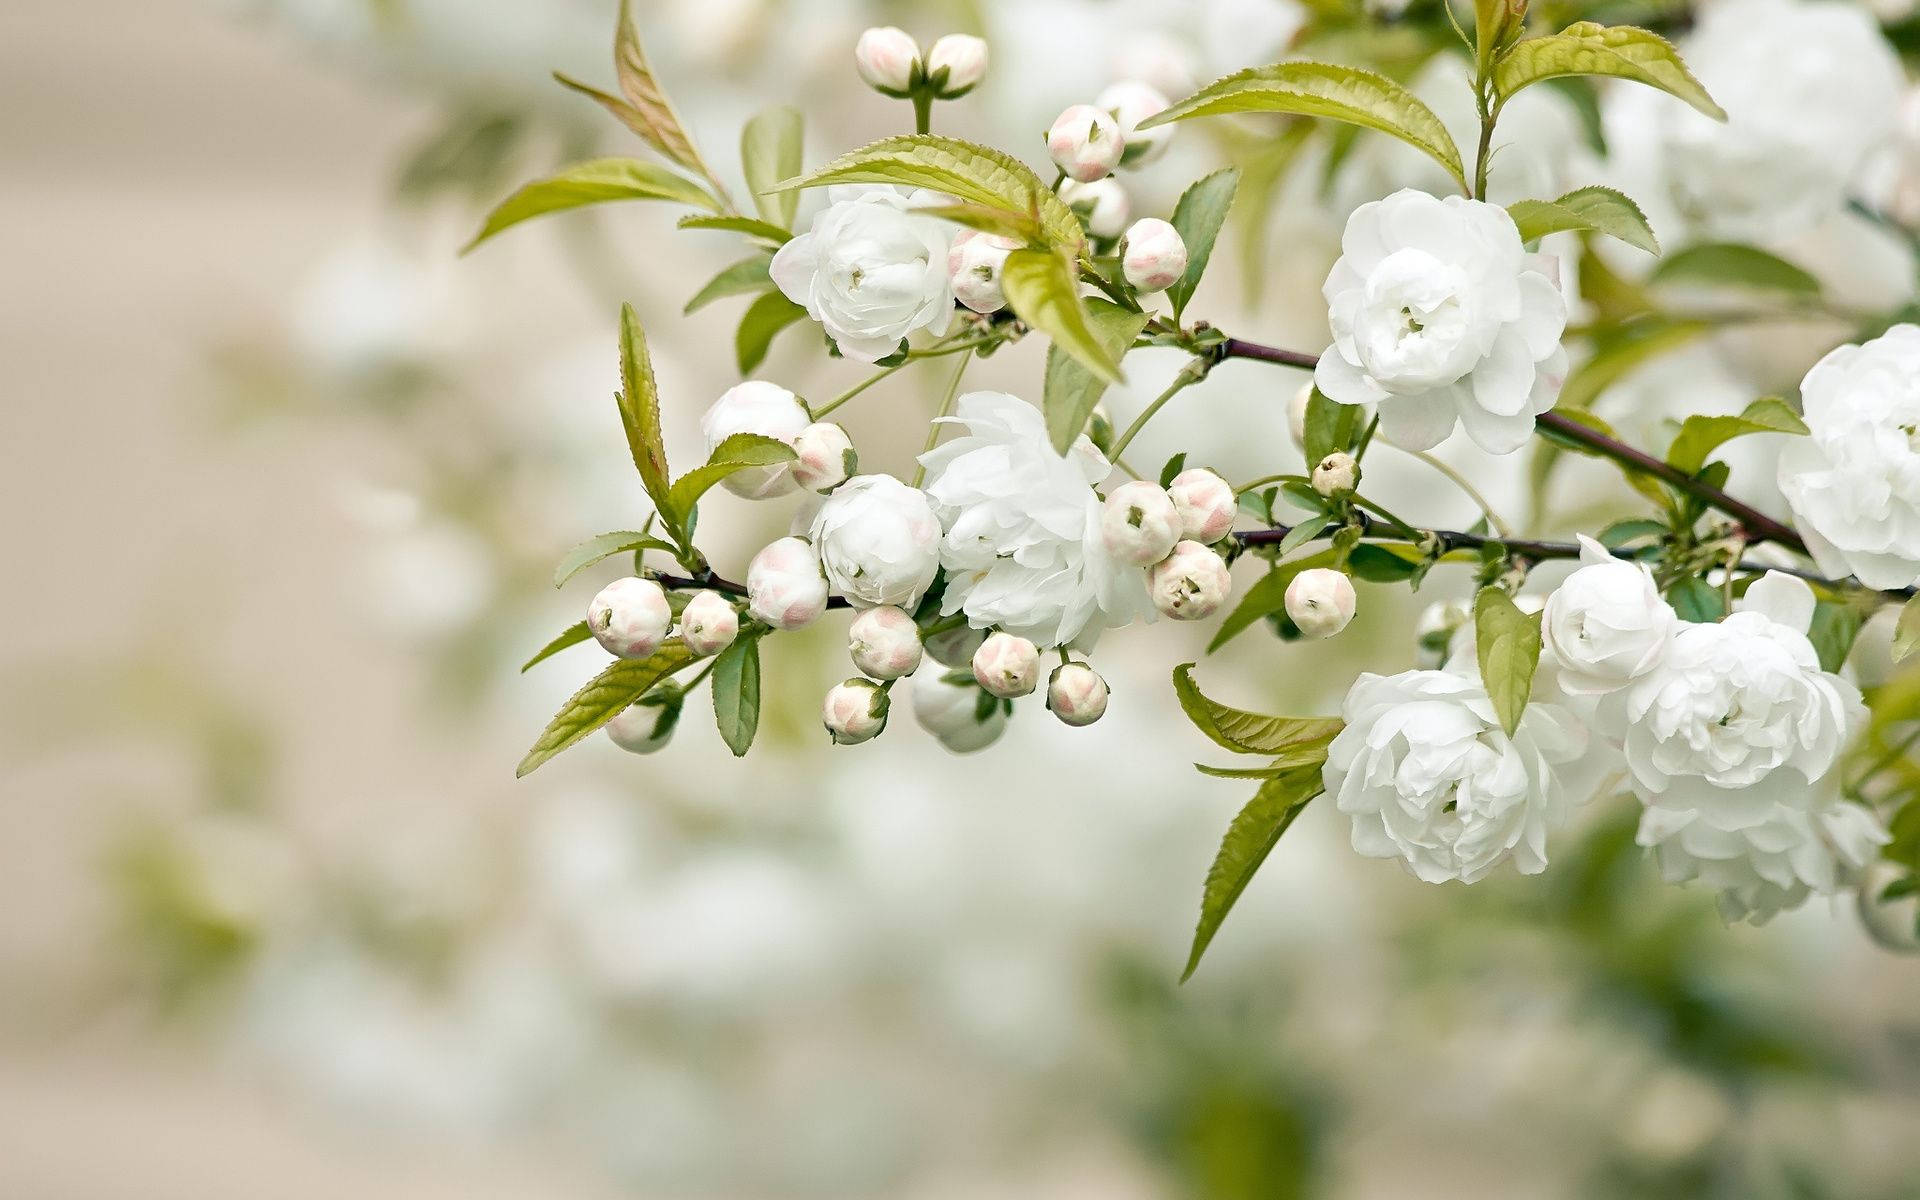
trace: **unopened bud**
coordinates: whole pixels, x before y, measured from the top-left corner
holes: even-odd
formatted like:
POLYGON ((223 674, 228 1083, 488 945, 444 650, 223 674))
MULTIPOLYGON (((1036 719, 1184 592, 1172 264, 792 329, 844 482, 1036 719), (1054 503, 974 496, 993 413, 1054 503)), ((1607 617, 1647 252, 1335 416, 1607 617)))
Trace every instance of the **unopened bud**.
POLYGON ((1175 125, 1168 124, 1145 130, 1137 128, 1141 123, 1169 107, 1169 100, 1160 90, 1144 82, 1128 80, 1109 85, 1096 99, 1096 106, 1113 114, 1121 130, 1124 146, 1122 164, 1131 166, 1145 165, 1157 159, 1165 152, 1175 132, 1175 125))
POLYGON ((1315 491, 1324 497, 1332 498, 1350 495, 1358 484, 1360 476, 1359 464, 1351 455, 1344 452, 1336 452, 1326 456, 1315 467, 1312 474, 1312 485, 1315 491))
POLYGON ((739 621, 737 609, 731 600, 712 590, 701 590, 691 598, 682 612, 680 620, 680 636, 683 643, 693 655, 704 657, 719 653, 731 645, 738 635, 739 621))
POLYGON ((1148 578, 1149 592, 1158 611, 1174 620, 1199 620, 1211 616, 1224 604, 1230 590, 1230 575, 1225 561, 1218 553, 1196 541, 1182 540, 1167 558, 1150 569, 1148 578))
POLYGON ((961 34, 949 34, 938 38, 929 51, 926 60, 926 72, 929 84, 939 99, 950 100, 959 98, 974 88, 984 76, 989 60, 988 44, 979 37, 961 34))
POLYGON ((944 667, 957 670, 969 668, 973 656, 987 637, 987 630, 966 626, 962 626, 926 636, 923 640, 926 655, 944 667))
POLYGON ((1416 644, 1416 663, 1422 669, 1438 669, 1448 657, 1450 644, 1456 632, 1472 618, 1466 606, 1456 601, 1446 601, 1430 604, 1417 619, 1415 630, 1416 644))
POLYGON ((973 753, 990 745, 1004 733, 1008 720, 1005 703, 986 693, 965 676, 941 671, 922 670, 911 678, 914 719, 950 752, 957 754, 973 753))
POLYGON ((853 745, 869 741, 884 730, 889 709, 888 692, 868 679, 848 679, 830 689, 823 702, 822 717, 824 725, 836 745, 853 745))
POLYGON ((1005 307, 1007 302, 1000 277, 1009 253, 1021 246, 1019 242, 1008 237, 965 230, 953 243, 948 254, 948 270, 955 297, 970 310, 984 314, 996 312, 1005 307))
POLYGON ((1029 639, 997 631, 989 636, 973 656, 972 665, 976 681, 992 695, 1005 699, 1010 699, 1028 695, 1036 689, 1038 678, 1039 651, 1029 639))
POLYGON ((1162 292, 1181 279, 1188 267, 1188 251, 1180 234, 1169 222, 1156 218, 1144 218, 1133 223, 1126 232, 1122 265, 1126 281, 1140 293, 1162 292))
POLYGON ((1080 104, 1071 106, 1062 112, 1049 129, 1047 136, 1048 152, 1055 163, 1069 178, 1082 182, 1090 182, 1108 176, 1119 163, 1125 148, 1124 135, 1111 113, 1091 105, 1080 104))
POLYGON ((1059 198, 1082 219, 1093 236, 1101 238, 1116 238, 1125 230, 1131 210, 1130 200, 1120 181, 1110 178, 1100 179, 1090 182, 1081 182, 1071 179, 1063 180, 1058 190, 1059 198))
POLYGON ((857 472, 858 459, 850 437, 841 425, 830 422, 817 422, 808 426, 795 436, 792 444, 796 457, 791 466, 792 477, 803 490, 816 493, 829 493, 857 472))
POLYGON ((1296 447, 1304 449, 1305 443, 1305 423, 1315 385, 1311 381, 1302 385, 1289 402, 1288 411, 1289 433, 1296 447))
POLYGON ((1290 583, 1285 594, 1285 605, 1288 616, 1306 637, 1319 639, 1330 638, 1345 629, 1354 616, 1357 598, 1350 579, 1342 572, 1326 568, 1316 568, 1301 572, 1290 583))
POLYGON ((899 607, 883 606, 865 610, 854 619, 849 628, 849 654, 856 668, 868 677, 883 681, 893 680, 912 674, 921 663, 924 649, 919 631, 911 616, 899 607))
POLYGON ((1238 511, 1237 499, 1230 485, 1217 474, 1204 468, 1190 468, 1175 475, 1167 490, 1182 523, 1182 537, 1206 545, 1220 541, 1233 527, 1238 511))
POLYGON ((635 754, 651 754, 665 747, 670 741, 681 711, 682 703, 679 691, 670 685, 656 689, 619 712, 607 722, 605 729, 609 739, 622 749, 635 754))
POLYGON ((630 576, 609 583, 589 602, 587 627, 603 648, 617 657, 625 659, 644 659, 652 655, 664 640, 672 620, 672 613, 664 591, 657 582, 630 576))
POLYGON ((1109 688, 1103 678, 1086 664, 1070 662, 1055 668, 1050 677, 1046 706, 1066 725, 1082 728, 1099 720, 1108 708, 1109 688))
POLYGON ((828 585, 813 547, 805 538, 786 537, 777 540, 761 550, 750 563, 747 576, 748 608, 753 617, 774 628, 789 632, 804 627, 820 617, 825 610, 828 596, 828 585))
POLYGON ((906 96, 919 66, 920 50, 914 39, 896 26, 868 28, 858 40, 855 50, 855 65, 860 76, 871 88, 898 99, 906 96))
POLYGON ((1102 541, 1107 551, 1122 561, 1135 566, 1147 567, 1164 559, 1180 539, 1182 522, 1174 503, 1165 490, 1150 482, 1132 481, 1115 488, 1104 501, 1101 518, 1102 541))

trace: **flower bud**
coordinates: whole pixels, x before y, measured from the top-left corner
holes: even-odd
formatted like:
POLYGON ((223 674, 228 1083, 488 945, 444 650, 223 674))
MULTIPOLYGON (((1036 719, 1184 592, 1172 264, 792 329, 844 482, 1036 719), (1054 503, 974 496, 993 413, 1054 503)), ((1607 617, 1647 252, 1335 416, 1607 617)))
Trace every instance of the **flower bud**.
POLYGON ((609 653, 624 659, 643 659, 651 656, 665 639, 673 617, 664 591, 655 581, 630 576, 612 581, 590 601, 586 623, 596 639, 609 653))
POLYGON ((824 501, 811 524, 811 539, 832 588, 857 606, 893 605, 915 607, 938 573, 942 527, 926 493, 887 475, 863 475, 846 482, 824 501))
POLYGON ((856 678, 847 680, 831 688, 824 699, 822 713, 823 722, 834 743, 840 745, 853 745, 869 741, 884 730, 889 710, 888 691, 869 680, 856 678))
POLYGON ((753 617, 776 629, 790 631, 802 628, 820 617, 825 610, 828 596, 827 581, 811 543, 802 538, 790 536, 778 539, 761 550, 750 563, 747 576, 748 610, 753 617))
POLYGON ((849 652, 855 667, 868 677, 883 681, 898 679, 914 672, 921 663, 924 649, 918 628, 910 615, 899 607, 883 606, 865 610, 856 617, 849 627, 849 652))
POLYGON ((1085 222, 1090 234, 1100 238, 1116 238, 1125 230, 1131 210, 1130 200, 1123 186, 1115 179, 1107 178, 1088 182, 1080 182, 1070 179, 1062 181, 1058 189, 1058 197, 1085 222))
POLYGON ((1310 381, 1301 386, 1288 403, 1289 433, 1296 447, 1304 450, 1305 442, 1305 426, 1308 408, 1314 391, 1314 384, 1310 381))
POLYGON ((1472 614, 1465 605, 1457 601, 1443 601, 1430 604, 1417 619, 1415 630, 1416 646, 1416 664, 1421 669, 1439 669, 1447 659, 1450 645, 1457 630, 1471 620, 1472 614))
POLYGON ((948 268, 954 295, 964 306, 977 313, 989 314, 1004 308, 1007 302, 1000 275, 1009 254, 1021 244, 1012 238, 969 230, 956 237, 948 255, 948 268))
POLYGON ((680 620, 680 636, 684 645, 696 656, 711 656, 727 648, 737 637, 739 626, 738 613, 732 601, 712 590, 701 590, 691 598, 682 612, 680 620))
POLYGON ((1233 527, 1238 511, 1237 499, 1230 485, 1216 473, 1203 468, 1189 468, 1175 476, 1167 490, 1181 521, 1182 537, 1206 545, 1211 545, 1221 540, 1233 527))
POLYGON ((986 640, 987 630, 966 626, 961 626, 924 637, 924 648, 927 655, 940 665, 956 670, 969 668, 973 655, 986 640))
POLYGON ((1188 264, 1188 251, 1180 235, 1170 223, 1157 218, 1145 218, 1133 223, 1126 232, 1122 262, 1124 275, 1128 284, 1141 293, 1154 293, 1167 290, 1185 274, 1188 264))
POLYGON ((607 722, 605 729, 610 740, 622 749, 635 754, 651 754, 663 748, 669 743, 681 712, 682 702, 678 689, 668 685, 654 690, 619 712, 607 722))
POLYGON ((1145 165, 1159 158, 1165 151, 1175 133, 1175 126, 1170 124, 1143 131, 1137 128, 1140 123, 1166 109, 1170 102, 1161 91, 1146 83, 1134 80, 1113 83, 1096 98, 1096 106, 1113 114, 1121 130, 1124 144, 1122 163, 1126 165, 1145 165))
POLYGON ((918 45, 912 37, 896 26, 868 28, 858 40, 855 50, 855 64, 861 79, 871 87, 883 94, 899 98, 907 94, 919 64, 920 53, 918 45))
POLYGON ((1090 182, 1108 176, 1119 163, 1125 148, 1125 141, 1119 125, 1110 113, 1091 105, 1081 104, 1067 107, 1053 123, 1047 134, 1048 152, 1055 163, 1071 180, 1090 182))
POLYGON ((804 491, 827 494, 857 472, 858 459, 850 438, 842 426, 830 422, 817 422, 802 429, 792 442, 796 457, 790 468, 793 479, 804 491))
POLYGON ((1199 620, 1211 616, 1224 604, 1230 590, 1230 576, 1225 560, 1213 550, 1195 541, 1182 540, 1167 558, 1150 569, 1148 577, 1149 592, 1158 611, 1174 620, 1199 620))
MULTIPOLYGON (((701 427, 709 454, 730 436, 742 433, 754 434, 793 444, 798 435, 813 422, 804 404, 790 390, 766 381, 746 381, 730 389, 715 401, 702 418, 701 427)), ((791 464, 781 464, 740 470, 726 477, 721 484, 734 494, 747 499, 767 499, 784 494, 795 487, 791 464)))
POLYGON ((1055 668, 1050 677, 1046 706, 1064 723, 1073 727, 1083 727, 1098 721, 1106 711, 1110 690, 1103 678, 1085 663, 1069 662, 1055 668))
POLYGON ((953 754, 967 754, 983 749, 999 739, 1008 724, 1007 706, 956 672, 920 671, 912 677, 912 704, 916 721, 953 754))
POLYGON ((992 695, 1006 700, 1031 694, 1036 688, 1040 652, 1029 639, 998 631, 990 635, 973 656, 972 667, 975 680, 992 695))
POLYGON ((1328 498, 1350 495, 1359 482, 1360 474, 1359 464, 1352 456, 1344 452, 1336 452, 1328 455, 1317 464, 1312 473, 1312 486, 1317 493, 1328 498))
POLYGON ((1104 501, 1101 518, 1102 541, 1107 551, 1120 560, 1135 566, 1150 566, 1166 557, 1180 539, 1182 522, 1173 502, 1166 491, 1149 481, 1132 481, 1115 488, 1104 501))
POLYGON ((1343 572, 1325 568, 1302 571, 1290 583, 1285 594, 1285 606, 1289 617, 1306 637, 1319 639, 1329 638, 1343 631, 1354 616, 1357 599, 1352 583, 1343 572))
POLYGON ((938 99, 949 100, 958 99, 974 88, 984 76, 989 62, 988 44, 979 37, 961 34, 947 34, 936 40, 926 57, 926 73, 938 99))

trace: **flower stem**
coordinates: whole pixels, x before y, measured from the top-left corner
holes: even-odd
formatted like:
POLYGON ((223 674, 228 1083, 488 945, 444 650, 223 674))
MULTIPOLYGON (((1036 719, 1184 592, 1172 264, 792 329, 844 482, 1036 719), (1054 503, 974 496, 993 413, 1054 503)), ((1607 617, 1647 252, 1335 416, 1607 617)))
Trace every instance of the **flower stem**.
POLYGON ((1118 459, 1130 443, 1154 416, 1181 391, 1205 377, 1204 360, 1195 359, 1183 368, 1168 387, 1146 407, 1123 433, 1117 438, 1107 456, 1111 460, 1118 459))
POLYGON ((1404 452, 1425 463, 1449 479, 1474 501, 1497 534, 1503 538, 1510 538, 1515 531, 1494 509, 1479 490, 1461 473, 1428 452, 1408 450, 1404 452))

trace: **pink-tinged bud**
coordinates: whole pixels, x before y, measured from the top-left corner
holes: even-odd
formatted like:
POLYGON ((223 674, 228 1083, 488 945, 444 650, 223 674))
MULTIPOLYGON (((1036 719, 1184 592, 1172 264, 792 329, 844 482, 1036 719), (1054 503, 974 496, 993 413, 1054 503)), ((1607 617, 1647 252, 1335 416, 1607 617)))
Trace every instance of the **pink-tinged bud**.
POLYGON ((949 34, 937 39, 929 51, 926 61, 926 73, 938 99, 949 100, 960 98, 975 87, 983 78, 989 63, 988 43, 978 37, 961 34, 949 34))
POLYGON ((719 593, 703 589, 693 596, 682 611, 680 621, 680 636, 683 643, 693 655, 704 657, 717 654, 726 649, 737 638, 739 627, 738 612, 733 602, 719 593))
POLYGON ((1132 566, 1147 567, 1164 559, 1180 539, 1182 522, 1173 502, 1166 491, 1148 481, 1132 481, 1115 488, 1104 501, 1101 518, 1102 541, 1108 553, 1132 566))
POLYGON ((1231 531, 1237 516, 1237 499, 1230 485, 1216 473, 1203 468, 1190 468, 1175 476, 1167 490, 1182 523, 1182 537, 1209 546, 1219 541, 1231 531))
POLYGON ((997 632, 989 636, 974 655, 972 665, 976 681, 991 694, 1002 699, 1012 699, 1030 694, 1036 689, 1038 680, 1039 652, 1031 640, 1002 632, 997 632))
POLYGON ((1144 82, 1129 80, 1113 84, 1100 93, 1095 102, 1096 106, 1113 114, 1121 129, 1125 148, 1122 157, 1123 165, 1146 165, 1163 155, 1175 132, 1175 125, 1169 124, 1146 130, 1137 129, 1141 123, 1169 107, 1169 100, 1161 91, 1144 82))
POLYGON ((626 576, 609 584, 590 601, 586 623, 594 637, 610 653, 622 659, 644 659, 652 655, 664 640, 672 620, 672 613, 663 589, 655 581, 626 576))
POLYGON ((1187 540, 1178 543, 1167 558, 1150 569, 1148 579, 1150 596, 1159 612, 1173 619, 1187 621, 1204 619, 1214 614, 1224 603, 1230 591, 1230 575, 1225 561, 1218 553, 1195 541, 1187 540))
POLYGON ((808 426, 795 436, 793 443, 796 458, 791 467, 792 477, 803 490, 823 494, 832 491, 856 473, 858 459, 850 438, 841 425, 829 422, 818 422, 808 426))
POLYGON ((1061 182, 1058 191, 1058 197, 1084 221, 1090 234, 1096 237, 1108 239, 1118 237, 1126 228, 1131 209, 1130 200, 1123 186, 1112 177, 1084 183, 1069 179, 1061 182))
POLYGON ((850 679, 831 688, 823 701, 822 720, 834 743, 840 745, 854 745, 869 741, 884 730, 889 710, 889 698, 886 690, 866 679, 850 679))
POLYGON ((901 97, 909 91, 920 63, 920 50, 914 39, 900 28, 888 26, 868 28, 858 40, 855 50, 855 64, 860 77, 872 88, 890 96, 901 97))
POLYGON ((1355 614, 1357 599, 1352 583, 1344 573, 1331 569, 1318 568, 1300 572, 1289 585, 1285 594, 1285 605, 1288 616, 1306 637, 1318 639, 1330 638, 1344 630, 1355 614))
POLYGON ((970 310, 984 314, 996 312, 1005 307, 1007 302, 1001 279, 1002 270, 1010 252, 1020 247, 1020 243, 1012 238, 973 231, 968 231, 955 241, 948 255, 949 274, 955 297, 970 310))
POLYGON ((899 607, 883 606, 865 610, 856 617, 849 627, 849 652, 855 667, 868 677, 884 682, 911 675, 922 662, 924 649, 919 631, 911 616, 899 607))
POLYGON ((777 540, 761 550, 750 563, 747 576, 748 608, 751 615, 770 627, 785 631, 800 629, 818 619, 825 610, 828 597, 828 585, 815 550, 808 541, 799 537, 786 537, 777 540))
POLYGON ((1062 112, 1049 129, 1047 139, 1049 153, 1056 165, 1072 180, 1090 182, 1108 176, 1119 163, 1125 148, 1125 141, 1119 125, 1111 114, 1091 105, 1072 105, 1062 112))
POLYGON ((635 754, 650 754, 664 748, 670 741, 681 711, 681 700, 678 691, 669 687, 649 694, 616 714, 604 727, 609 739, 622 749, 635 754))
POLYGON ((1090 667, 1082 663, 1065 663, 1051 673, 1046 704, 1059 720, 1072 727, 1083 727, 1098 721, 1106 712, 1110 690, 1103 678, 1090 667))
POLYGON ((1357 486, 1360 478, 1359 464, 1351 455, 1344 452, 1334 452, 1322 459, 1314 468, 1311 478, 1313 488, 1320 495, 1328 498, 1350 495, 1357 486))
POLYGON ((1127 231, 1124 244, 1123 271, 1128 284, 1141 293, 1156 293, 1169 288, 1185 274, 1188 264, 1188 251, 1179 233, 1169 222, 1156 218, 1145 218, 1134 223, 1127 231))

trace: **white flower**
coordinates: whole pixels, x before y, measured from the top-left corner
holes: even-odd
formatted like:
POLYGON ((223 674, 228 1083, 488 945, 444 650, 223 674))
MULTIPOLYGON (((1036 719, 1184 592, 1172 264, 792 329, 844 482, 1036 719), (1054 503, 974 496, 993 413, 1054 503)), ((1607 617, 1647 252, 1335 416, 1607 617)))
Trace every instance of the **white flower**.
POLYGON ((937 335, 946 331, 954 300, 947 272, 949 229, 942 221, 915 213, 921 196, 909 197, 889 187, 830 187, 830 206, 815 218, 809 230, 784 244, 771 260, 770 274, 783 293, 821 324, 846 357, 870 363, 893 353, 907 335, 925 327, 937 335))
POLYGON ((887 26, 870 28, 863 32, 855 47, 855 65, 862 80, 875 89, 893 96, 904 95, 912 82, 915 70, 919 66, 920 50, 914 39, 898 27, 887 26))
POLYGON ((1168 222, 1157 218, 1145 218, 1132 224, 1126 231, 1122 267, 1127 283, 1141 293, 1154 293, 1166 290, 1181 279, 1188 267, 1188 249, 1176 228, 1168 222))
POLYGON ((921 663, 924 649, 918 628, 910 615, 898 607, 880 606, 865 610, 854 619, 849 628, 849 654, 857 669, 869 677, 884 681, 900 678, 913 673, 921 663))
POLYGON ((1007 304, 1001 277, 1008 255, 1021 244, 1013 239, 966 229, 956 237, 949 251, 948 264, 951 285, 956 298, 970 310, 984 314, 997 312, 1007 304))
POLYGON ((1071 662, 1056 667, 1050 676, 1046 707, 1062 722, 1073 727, 1083 727, 1098 721, 1106 712, 1110 691, 1104 679, 1085 663, 1071 662))
POLYGON ((1002 699, 1012 699, 1030 694, 1036 689, 1039 658, 1038 649, 1027 639, 1002 632, 997 632, 990 635, 973 655, 972 668, 976 681, 991 694, 1002 699))
POLYGON ((1203 468, 1190 468, 1177 474, 1169 484, 1167 491, 1182 521, 1182 538, 1208 545, 1218 542, 1232 529, 1238 510, 1237 499, 1230 485, 1216 473, 1203 468))
POLYGON ((1599 543, 1581 535, 1581 561, 1586 564, 1569 576, 1545 602, 1542 624, 1543 649, 1555 659, 1558 685, 1566 692, 1584 695, 1601 695, 1614 692, 1658 667, 1680 623, 1671 606, 1661 596, 1648 567, 1615 559, 1599 543))
POLYGON ((1131 211, 1131 202, 1125 189, 1118 180, 1109 177, 1088 182, 1081 182, 1071 178, 1062 181, 1057 191, 1058 197, 1084 221, 1089 233, 1098 238, 1117 238, 1126 228, 1131 211))
POLYGON ((663 589, 657 582, 629 576, 613 581, 595 595, 588 607, 587 626, 595 638, 609 653, 624 659, 645 659, 653 654, 665 638, 673 617, 663 589))
POLYGON ((1779 484, 1794 514, 1795 523, 1824 573, 1836 576, 1854 575, 1870 588, 1893 589, 1920 583, 1920 326, 1900 325, 1865 345, 1839 347, 1813 368, 1801 386, 1809 437, 1789 439, 1780 455, 1779 484))
POLYGON ((1230 593, 1231 583, 1228 568, 1222 556, 1208 547, 1191 540, 1178 542, 1169 556, 1151 568, 1148 575, 1148 586, 1151 599, 1158 611, 1172 619, 1186 621, 1205 619, 1218 611, 1230 593))
POLYGON ((682 642, 693 654, 704 657, 720 653, 736 639, 739 627, 738 612, 732 601, 712 590, 701 590, 691 597, 681 614, 679 631, 682 642))
POLYGON ((794 481, 802 490, 815 493, 829 492, 843 483, 857 470, 858 459, 850 438, 842 426, 831 422, 821 422, 809 425, 793 438, 792 444, 797 458, 790 466, 794 481))
POLYGON ((835 745, 853 745, 869 741, 884 730, 889 708, 888 692, 868 679, 848 679, 832 687, 823 699, 822 714, 823 723, 835 745))
POLYGON ((1160 90, 1147 83, 1135 80, 1126 80, 1109 85, 1096 97, 1095 106, 1112 113, 1120 127, 1124 144, 1122 164, 1143 166, 1161 157, 1170 143, 1176 129, 1171 123, 1143 131, 1136 128, 1139 124, 1169 107, 1169 100, 1160 90))
POLYGON ((790 631, 804 627, 820 617, 825 610, 828 597, 828 584, 814 549, 805 538, 789 536, 777 540, 762 549, 750 562, 747 575, 748 609, 752 616, 773 628, 790 631))
POLYGON ((929 50, 926 61, 926 72, 931 83, 937 86, 937 97, 948 100, 960 98, 975 87, 984 76, 989 62, 988 44, 979 37, 961 34, 949 34, 938 38, 929 50))
MULTIPOLYGON (((743 433, 754 434, 793 444, 800 433, 812 422, 805 405, 790 391, 768 381, 745 381, 720 396, 702 417, 701 428, 709 454, 730 436, 743 433)), ((748 499, 764 499, 784 494, 795 487, 790 463, 772 466, 748 468, 727 476, 721 484, 735 494, 748 499)))
POLYGON ((1135 480, 1121 485, 1110 492, 1103 504, 1101 520, 1102 544, 1114 558, 1145 568, 1165 559, 1182 536, 1183 521, 1169 493, 1155 484, 1144 480, 1135 480))
POLYGON ((605 729, 609 739, 622 749, 635 754, 651 754, 663 749, 670 741, 678 720, 682 706, 679 692, 672 688, 664 688, 651 693, 622 710, 607 722, 605 729))
POLYGON ((1357 606, 1357 597, 1351 581, 1344 572, 1325 568, 1314 568, 1299 573, 1289 583, 1284 598, 1287 615, 1306 637, 1318 639, 1330 638, 1342 632, 1352 620, 1357 606))
POLYGON ((1645 806, 1637 841, 1652 848, 1669 883, 1699 878, 1720 891, 1723 914, 1760 922, 1814 893, 1833 894, 1887 837, 1869 810, 1843 801, 1839 768, 1842 751, 1867 718, 1859 691, 1840 677, 1822 670, 1806 634, 1816 603, 1810 587, 1789 575, 1770 573, 1752 585, 1735 612, 1718 624, 1682 624, 1660 669, 1636 682, 1625 694, 1625 756, 1633 789, 1645 806))
POLYGON ((893 605, 908 608, 916 606, 938 571, 942 528, 926 494, 888 475, 866 475, 853 478, 829 495, 812 522, 811 537, 832 588, 858 606, 893 605))
POLYGON ((952 422, 968 431, 921 457, 929 477, 926 489, 946 529, 940 556, 948 577, 942 600, 943 616, 964 611, 974 627, 1004 629, 1049 648, 1128 623, 1149 612, 1142 573, 1111 557, 1101 541, 1101 503, 1091 486, 1110 474, 1110 464, 1083 435, 1064 458, 1052 449, 1042 413, 1032 405, 1005 393, 981 392, 960 396, 952 422))
POLYGON ((948 750, 957 754, 972 753, 993 744, 1004 733, 1008 719, 1005 703, 994 698, 962 675, 923 669, 911 678, 914 719, 948 750))
POLYGON ((1572 808, 1578 781, 1569 777, 1586 752, 1587 737, 1580 723, 1556 704, 1531 703, 1512 739, 1506 735, 1479 680, 1445 671, 1413 671, 1390 677, 1362 674, 1349 692, 1344 705, 1345 729, 1332 741, 1323 773, 1326 790, 1352 819, 1352 847, 1363 856, 1399 859, 1425 882, 1477 881, 1510 856, 1522 874, 1537 874, 1547 866, 1546 838, 1572 808))
POLYGON ((1056 165, 1072 180, 1090 182, 1108 176, 1119 163, 1125 149, 1125 138, 1113 115, 1092 105, 1078 104, 1067 108, 1057 118, 1047 132, 1048 151, 1056 165))
POLYGON ((1324 287, 1334 339, 1314 375, 1319 391, 1344 404, 1378 404, 1382 432, 1402 448, 1424 451, 1440 443, 1462 422, 1477 445, 1492 453, 1510 453, 1527 443, 1535 416, 1552 408, 1568 363, 1560 343, 1567 308, 1554 279, 1531 264, 1511 217, 1501 207, 1452 195, 1442 200, 1410 189, 1361 207, 1348 220, 1342 252, 1324 287))

